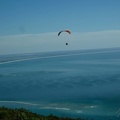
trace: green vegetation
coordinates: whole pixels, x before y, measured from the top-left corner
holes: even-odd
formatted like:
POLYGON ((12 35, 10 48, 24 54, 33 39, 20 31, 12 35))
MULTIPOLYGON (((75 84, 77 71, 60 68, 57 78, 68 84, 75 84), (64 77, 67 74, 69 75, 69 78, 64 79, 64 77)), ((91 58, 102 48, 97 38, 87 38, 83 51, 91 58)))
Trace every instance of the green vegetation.
POLYGON ((76 118, 78 119, 68 118, 58 117, 51 114, 52 115, 47 116, 39 115, 35 113, 33 113, 28 110, 22 109, 24 108, 18 109, 13 109, 4 107, 0 107, 0 120, 87 120, 89 119, 76 118))

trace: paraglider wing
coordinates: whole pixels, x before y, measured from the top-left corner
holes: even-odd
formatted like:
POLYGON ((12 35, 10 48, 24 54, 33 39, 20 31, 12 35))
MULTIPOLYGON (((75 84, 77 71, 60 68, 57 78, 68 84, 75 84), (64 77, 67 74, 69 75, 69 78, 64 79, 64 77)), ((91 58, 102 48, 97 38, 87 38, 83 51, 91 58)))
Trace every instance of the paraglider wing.
POLYGON ((62 32, 66 32, 70 34, 71 34, 70 30, 62 30, 64 31, 60 31, 58 34, 58 37, 62 32))
POLYGON ((58 37, 62 32, 64 31, 60 31, 58 34, 58 37))
POLYGON ((72 33, 68 30, 65 30, 66 33, 67 31, 70 35, 72 33))

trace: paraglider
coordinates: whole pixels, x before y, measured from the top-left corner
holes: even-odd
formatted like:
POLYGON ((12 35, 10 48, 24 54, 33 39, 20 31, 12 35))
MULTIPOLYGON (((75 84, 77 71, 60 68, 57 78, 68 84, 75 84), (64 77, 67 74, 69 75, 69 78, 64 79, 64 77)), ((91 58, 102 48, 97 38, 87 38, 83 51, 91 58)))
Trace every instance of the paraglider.
POLYGON ((68 43, 65 44, 68 45, 68 43))
MULTIPOLYGON (((58 35, 59 37, 62 32, 66 32, 70 34, 71 34, 71 31, 69 30, 63 30, 59 32, 58 35)), ((68 45, 68 43, 65 44, 68 45)))

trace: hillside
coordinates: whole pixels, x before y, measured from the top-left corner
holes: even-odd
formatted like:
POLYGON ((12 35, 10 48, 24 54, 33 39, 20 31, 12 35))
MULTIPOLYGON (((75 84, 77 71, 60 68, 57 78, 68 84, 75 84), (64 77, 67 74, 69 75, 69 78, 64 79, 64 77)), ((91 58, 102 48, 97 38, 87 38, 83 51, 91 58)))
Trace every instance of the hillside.
POLYGON ((0 120, 87 120, 89 119, 76 118, 78 119, 68 118, 58 117, 51 114, 52 115, 47 116, 39 115, 35 113, 32 113, 31 111, 23 109, 24 108, 18 109, 13 109, 4 107, 0 107, 0 120))

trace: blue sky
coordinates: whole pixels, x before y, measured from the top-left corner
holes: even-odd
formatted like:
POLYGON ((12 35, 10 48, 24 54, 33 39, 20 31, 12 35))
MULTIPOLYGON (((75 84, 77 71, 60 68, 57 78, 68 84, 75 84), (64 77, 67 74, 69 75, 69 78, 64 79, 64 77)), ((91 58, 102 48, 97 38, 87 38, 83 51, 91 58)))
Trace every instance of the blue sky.
MULTIPOLYGON (((120 14, 119 16, 120 9, 119 4, 120 6, 120 0, 61 0, 10 0, 0 0, 0 41, 3 41, 3 36, 5 37, 7 36, 7 41, 11 41, 11 37, 9 38, 8 36, 11 35, 22 35, 41 34, 52 33, 57 32, 64 29, 69 29, 74 33, 86 33, 90 32, 107 31, 114 31, 114 30, 118 32, 120 29, 120 14)), ((26 38, 21 38, 26 40, 28 38, 24 37, 26 38)), ((28 52, 30 51, 25 51, 28 52)))
POLYGON ((0 29, 0 35, 6 35, 13 34, 11 35, 17 34, 26 33, 28 34, 52 32, 58 31, 65 28, 68 28, 75 32, 85 32, 107 30, 120 30, 120 14, 119 16, 120 9, 119 4, 120 6, 120 0, 62 0, 64 1, 58 0, 0 0, 0 29))

